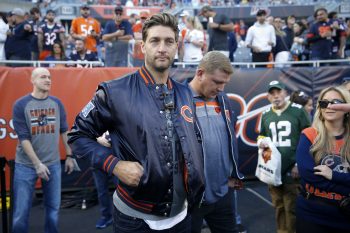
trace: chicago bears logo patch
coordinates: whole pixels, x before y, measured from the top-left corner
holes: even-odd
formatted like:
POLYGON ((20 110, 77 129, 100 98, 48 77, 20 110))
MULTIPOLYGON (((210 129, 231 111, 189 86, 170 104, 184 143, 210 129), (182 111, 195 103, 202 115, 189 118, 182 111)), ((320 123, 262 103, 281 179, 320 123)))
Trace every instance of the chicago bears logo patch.
POLYGON ((186 120, 188 122, 193 123, 192 111, 190 107, 186 105, 185 105, 181 107, 181 114, 185 121, 186 120))

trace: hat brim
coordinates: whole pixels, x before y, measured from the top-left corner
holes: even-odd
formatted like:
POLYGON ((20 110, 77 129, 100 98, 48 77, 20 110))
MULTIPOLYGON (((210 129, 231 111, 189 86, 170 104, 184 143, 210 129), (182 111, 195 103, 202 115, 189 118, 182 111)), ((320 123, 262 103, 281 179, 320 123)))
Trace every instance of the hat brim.
POLYGON ((282 86, 278 85, 272 85, 274 86, 270 86, 268 89, 268 92, 271 92, 272 89, 284 90, 284 88, 282 86))

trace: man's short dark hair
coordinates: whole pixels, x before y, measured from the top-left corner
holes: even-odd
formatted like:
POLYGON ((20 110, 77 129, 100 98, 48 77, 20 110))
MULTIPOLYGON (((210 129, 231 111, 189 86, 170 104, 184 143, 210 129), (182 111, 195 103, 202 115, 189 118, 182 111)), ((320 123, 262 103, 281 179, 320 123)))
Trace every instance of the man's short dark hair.
POLYGON ((261 16, 265 15, 266 17, 267 13, 265 10, 261 9, 259 11, 258 9, 256 16, 261 16))
POLYGON ((172 29, 175 35, 175 39, 177 43, 178 39, 178 36, 179 32, 177 20, 174 16, 168 13, 166 13, 162 12, 164 13, 159 13, 154 15, 146 20, 142 29, 142 38, 144 42, 147 40, 148 34, 148 30, 152 27, 157 26, 161 26, 168 27, 172 29))
POLYGON ((79 8, 82 9, 89 9, 90 11, 90 6, 88 4, 84 4, 79 8))
POLYGON ((33 15, 36 13, 40 14, 41 13, 39 8, 37 7, 32 7, 29 12, 32 16, 33 15))
MULTIPOLYGON (((317 15, 319 11, 324 11, 327 15, 328 13, 327 9, 323 8, 319 8, 317 9, 316 10, 314 14, 314 17, 316 20, 317 16, 317 15)), ((328 18, 328 15, 327 16, 328 18)))
POLYGON ((50 13, 56 14, 54 10, 50 9, 48 11, 47 9, 46 15, 50 13))
POLYGON ((339 14, 337 12, 333 11, 329 13, 328 16, 329 19, 333 19, 335 15, 336 16, 339 14))
POLYGON ((210 11, 210 12, 214 11, 211 6, 207 5, 206 5, 202 7, 200 12, 199 15, 202 15, 207 12, 210 11))
POLYGON ((114 10, 115 13, 119 12, 123 12, 123 7, 119 6, 116 6, 114 10))

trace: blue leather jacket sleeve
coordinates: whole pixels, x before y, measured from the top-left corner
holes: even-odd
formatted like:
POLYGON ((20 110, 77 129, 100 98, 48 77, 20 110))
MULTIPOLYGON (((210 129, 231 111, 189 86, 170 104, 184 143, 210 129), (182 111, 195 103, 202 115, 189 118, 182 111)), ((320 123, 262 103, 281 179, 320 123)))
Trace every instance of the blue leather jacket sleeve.
POLYGON ((79 158, 86 158, 91 159, 92 165, 94 167, 105 171, 112 174, 114 168, 118 161, 116 157, 112 155, 112 150, 99 144, 95 139, 108 130, 107 127, 111 125, 111 113, 108 106, 105 92, 101 86, 91 101, 83 109, 76 118, 71 132, 68 134, 69 138, 68 142, 70 145, 74 154, 79 158))

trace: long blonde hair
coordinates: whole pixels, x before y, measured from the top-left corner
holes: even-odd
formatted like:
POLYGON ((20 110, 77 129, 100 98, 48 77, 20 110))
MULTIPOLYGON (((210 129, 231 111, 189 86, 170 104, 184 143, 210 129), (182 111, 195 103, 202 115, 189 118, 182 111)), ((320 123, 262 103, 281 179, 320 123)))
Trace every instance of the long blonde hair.
POLYGON ((201 23, 198 18, 199 17, 193 16, 195 17, 191 16, 188 16, 186 19, 187 22, 192 25, 193 29, 197 29, 198 30, 203 31, 203 27, 201 23))
MULTIPOLYGON (((329 92, 334 91, 338 93, 346 103, 350 103, 350 94, 345 88, 338 86, 340 87, 329 87, 323 90, 320 94, 317 102, 317 106, 314 118, 312 125, 318 132, 317 136, 310 150, 313 156, 316 163, 319 163, 325 154, 332 154, 335 147, 335 143, 334 136, 330 135, 325 125, 325 120, 321 113, 321 109, 318 104, 318 101, 323 99, 324 95, 329 92)), ((341 157, 345 159, 350 162, 350 142, 349 138, 350 130, 350 122, 349 113, 344 114, 343 123, 344 131, 343 136, 344 140, 344 144, 341 148, 340 153, 341 157)))

